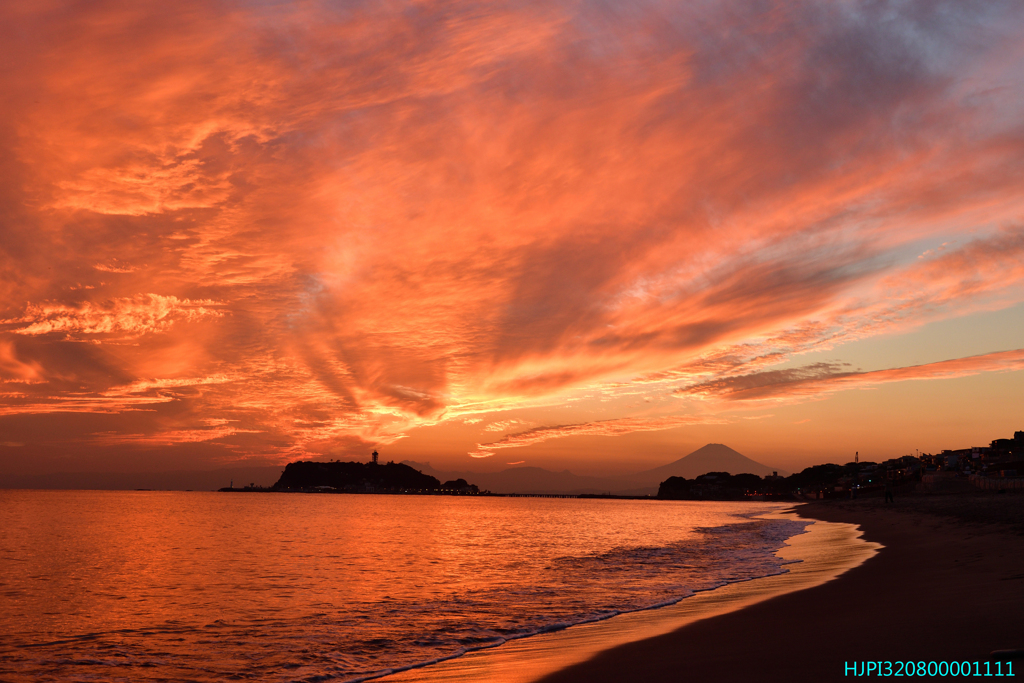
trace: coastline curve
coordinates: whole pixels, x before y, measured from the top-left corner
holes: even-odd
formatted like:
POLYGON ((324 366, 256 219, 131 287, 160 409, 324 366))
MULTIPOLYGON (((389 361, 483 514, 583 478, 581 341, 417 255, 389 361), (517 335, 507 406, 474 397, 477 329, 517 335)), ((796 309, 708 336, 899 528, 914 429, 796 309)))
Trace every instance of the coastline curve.
MULTIPOLYGON (((802 533, 790 537, 776 555, 787 562, 787 572, 728 584, 693 594, 669 605, 620 614, 603 620, 580 624, 563 629, 508 641, 500 645, 474 651, 399 671, 355 680, 378 680, 387 683, 437 683, 443 681, 456 681, 460 683, 533 683, 552 673, 587 660, 600 652, 622 645, 666 634, 700 620, 735 611, 777 596, 814 587, 830 581, 874 556, 883 545, 862 539, 863 534, 858 525, 814 520, 802 533)), ((766 519, 801 520, 791 509, 759 516, 766 519)))

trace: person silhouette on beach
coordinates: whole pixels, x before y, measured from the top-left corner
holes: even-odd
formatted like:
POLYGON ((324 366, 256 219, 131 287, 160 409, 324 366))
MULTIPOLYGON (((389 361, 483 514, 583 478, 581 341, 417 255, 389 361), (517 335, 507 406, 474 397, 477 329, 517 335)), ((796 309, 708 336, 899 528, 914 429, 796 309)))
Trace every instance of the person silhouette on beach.
POLYGON ((891 480, 887 479, 885 485, 885 503, 889 503, 894 502, 893 489, 891 480))

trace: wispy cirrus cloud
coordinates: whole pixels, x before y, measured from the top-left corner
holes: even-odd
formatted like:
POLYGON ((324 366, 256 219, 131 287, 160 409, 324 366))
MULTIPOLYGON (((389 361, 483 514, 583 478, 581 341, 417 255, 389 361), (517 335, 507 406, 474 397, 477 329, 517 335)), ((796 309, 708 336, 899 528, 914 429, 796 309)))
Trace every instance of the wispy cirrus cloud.
POLYGON ((208 442, 222 440, 241 434, 260 434, 261 430, 246 429, 228 424, 217 424, 215 425, 206 425, 193 429, 179 429, 163 430, 156 434, 144 433, 100 433, 92 435, 94 444, 101 446, 135 445, 145 444, 151 447, 166 446, 181 444, 208 442))
POLYGON ((974 375, 986 372, 1004 372, 1024 369, 1024 348, 920 365, 864 372, 851 370, 848 363, 821 362, 795 368, 765 371, 705 381, 675 390, 675 395, 738 401, 789 401, 821 396, 837 391, 898 381, 947 379, 974 375))
POLYGON ((126 264, 120 263, 114 260, 109 263, 100 263, 94 264, 93 268, 99 271, 111 273, 131 273, 137 271, 137 267, 126 264))
POLYGON ((521 429, 530 425, 527 422, 515 419, 510 419, 493 422, 484 427, 484 431, 497 432, 506 432, 515 429, 521 429))
POLYGON ((687 416, 653 417, 621 418, 585 423, 539 427, 508 435, 497 441, 489 443, 477 444, 477 450, 469 454, 474 458, 484 458, 493 456, 497 450, 528 446, 552 439, 574 436, 618 436, 638 432, 661 431, 691 425, 724 424, 729 420, 715 417, 687 416))
POLYGON ((640 376, 632 381, 642 384, 688 381, 697 387, 699 378, 729 379, 736 376, 761 377, 766 383, 780 377, 785 381, 801 379, 804 374, 815 375, 823 371, 840 372, 828 363, 781 370, 764 370, 807 352, 828 350, 842 344, 880 334, 890 333, 941 318, 965 307, 998 308, 1018 298, 1024 285, 1024 229, 1012 225, 990 235, 965 241, 919 257, 920 261, 884 268, 885 277, 871 284, 868 292, 853 293, 822 310, 812 319, 801 320, 793 327, 774 330, 760 338, 733 345, 718 346, 679 366, 640 376))
POLYGON ((75 304, 48 302, 27 305, 22 316, 0 321, 0 325, 11 333, 32 336, 59 333, 70 339, 79 339, 86 335, 108 335, 115 334, 134 338, 144 334, 166 332, 177 322, 189 322, 208 317, 218 317, 224 315, 216 301, 197 301, 153 294, 142 294, 134 297, 118 298, 97 302, 86 301, 75 304))
POLYGON ((55 413, 104 413, 108 414, 144 410, 152 410, 155 405, 168 403, 196 396, 206 387, 233 382, 232 378, 222 375, 208 377, 147 380, 139 380, 126 385, 114 386, 101 391, 84 391, 54 390, 50 381, 44 380, 37 383, 43 385, 21 392, 7 394, 7 400, 0 407, 0 415, 42 414, 55 413))

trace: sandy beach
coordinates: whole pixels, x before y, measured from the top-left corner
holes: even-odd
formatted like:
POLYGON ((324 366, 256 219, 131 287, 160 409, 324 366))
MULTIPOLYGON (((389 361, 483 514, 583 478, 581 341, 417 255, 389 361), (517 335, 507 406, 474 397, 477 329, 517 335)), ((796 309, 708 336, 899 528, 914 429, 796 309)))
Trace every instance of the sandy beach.
MULTIPOLYGON (((803 681, 846 679, 844 664, 865 661, 985 661, 991 651, 1024 648, 1024 497, 985 495, 903 497, 887 507, 880 498, 799 505, 798 515, 825 521, 859 524, 866 539, 885 546, 876 556, 827 583, 693 623, 671 633, 614 648, 541 679, 546 683, 718 680, 803 681)), ((1019 661, 1017 676, 1024 675, 1024 661, 1019 661)))

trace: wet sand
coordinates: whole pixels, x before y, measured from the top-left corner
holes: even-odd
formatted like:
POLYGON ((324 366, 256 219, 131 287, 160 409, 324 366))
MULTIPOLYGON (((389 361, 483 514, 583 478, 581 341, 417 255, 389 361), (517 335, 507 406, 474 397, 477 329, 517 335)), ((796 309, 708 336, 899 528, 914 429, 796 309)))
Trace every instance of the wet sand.
MULTIPOLYGON (((694 622, 673 632, 606 650, 585 661, 541 678, 546 683, 646 681, 810 681, 847 679, 843 664, 868 660, 985 661, 993 650, 1024 649, 1024 497, 992 495, 905 497, 888 506, 879 499, 808 504, 797 507, 798 515, 820 520, 861 525, 865 539, 885 546, 873 558, 822 585, 786 594, 735 611, 694 622)), ((1024 660, 1016 660, 1014 674, 1024 677, 1024 660)))

